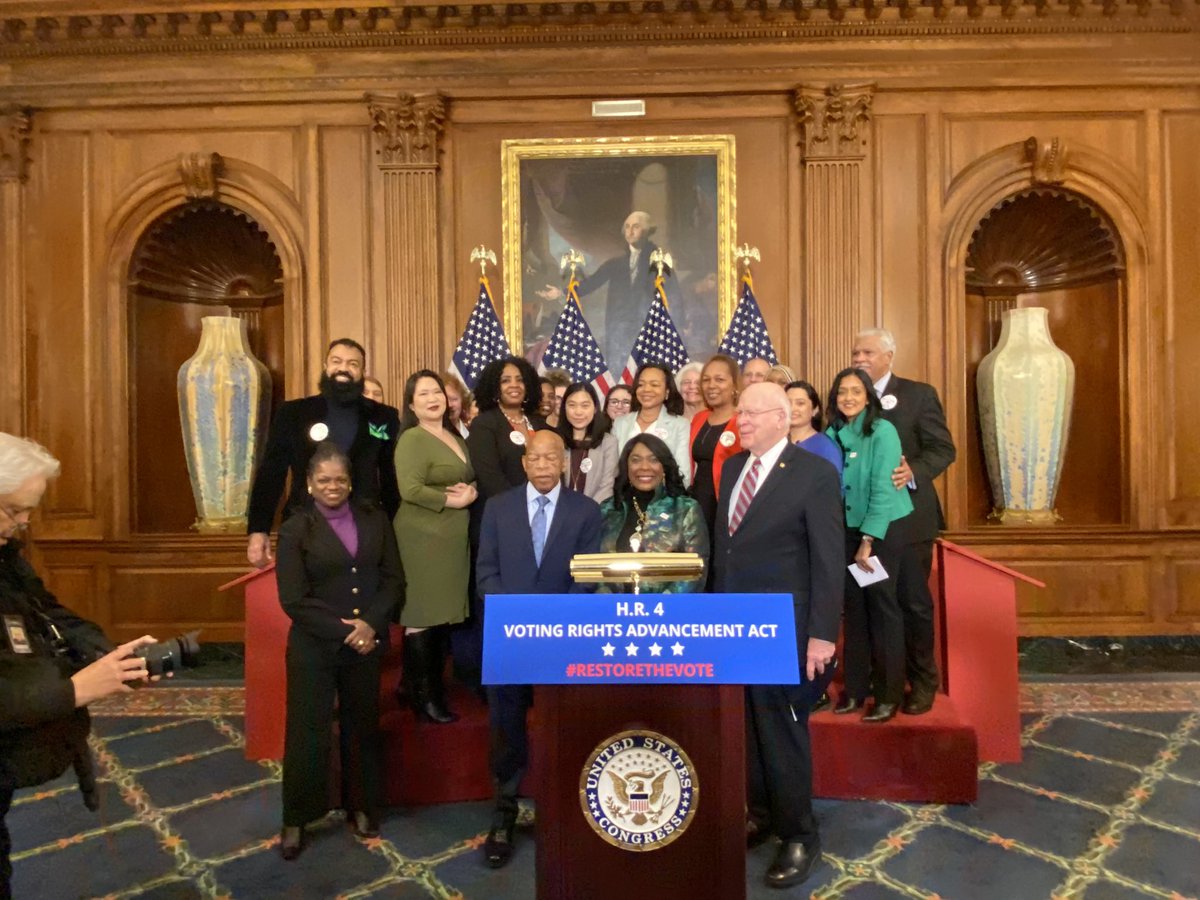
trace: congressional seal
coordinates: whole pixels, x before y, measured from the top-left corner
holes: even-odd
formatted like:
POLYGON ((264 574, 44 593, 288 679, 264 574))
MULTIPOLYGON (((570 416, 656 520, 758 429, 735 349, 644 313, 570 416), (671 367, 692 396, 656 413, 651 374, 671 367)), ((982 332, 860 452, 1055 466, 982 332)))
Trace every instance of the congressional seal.
POLYGON ((690 825, 698 804, 699 784, 689 756, 672 740, 663 734, 646 730, 630 730, 615 734, 596 746, 583 767, 580 783, 580 803, 585 818, 603 840, 621 849, 636 852, 657 850, 676 840, 690 825))

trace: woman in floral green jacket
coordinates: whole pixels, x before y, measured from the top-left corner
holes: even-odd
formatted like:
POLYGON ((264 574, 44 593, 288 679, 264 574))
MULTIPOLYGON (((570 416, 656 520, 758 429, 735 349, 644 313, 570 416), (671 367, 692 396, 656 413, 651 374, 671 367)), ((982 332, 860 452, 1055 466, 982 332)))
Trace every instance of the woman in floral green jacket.
MULTIPOLYGON (((650 433, 642 433, 630 439, 624 448, 618 466, 613 496, 602 504, 603 528, 601 543, 601 552, 695 552, 708 564, 709 540, 703 514, 697 501, 689 497, 678 464, 664 441, 650 433)), ((703 575, 694 581, 643 582, 641 588, 644 593, 680 593, 701 591, 705 581, 703 575)), ((601 585, 600 590, 620 591, 620 586, 601 585)))

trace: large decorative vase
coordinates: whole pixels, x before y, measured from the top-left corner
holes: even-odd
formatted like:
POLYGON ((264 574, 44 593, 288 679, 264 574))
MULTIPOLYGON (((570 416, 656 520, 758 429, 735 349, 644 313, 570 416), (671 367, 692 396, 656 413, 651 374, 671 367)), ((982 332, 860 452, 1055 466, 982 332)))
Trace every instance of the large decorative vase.
POLYGON ((271 379, 268 370, 249 350, 246 324, 242 319, 224 316, 202 317, 202 332, 198 350, 179 370, 177 385, 184 447, 198 515, 194 528, 202 533, 245 533, 250 484, 265 438, 271 394, 271 379))
POLYGON ((1061 520, 1054 507, 1067 446, 1074 391, 1074 366, 1068 355, 1054 344, 1048 329, 1048 310, 1040 307, 1007 309, 1004 313, 998 345, 980 363, 977 375, 977 390, 984 454, 994 502, 991 518, 1005 525, 1049 525, 1061 520))

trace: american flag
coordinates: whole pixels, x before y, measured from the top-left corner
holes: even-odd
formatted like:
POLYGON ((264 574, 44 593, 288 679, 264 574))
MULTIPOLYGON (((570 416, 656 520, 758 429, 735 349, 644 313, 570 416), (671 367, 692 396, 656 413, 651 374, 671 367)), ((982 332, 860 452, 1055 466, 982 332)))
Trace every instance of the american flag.
POLYGON ((778 360, 760 310, 754 295, 751 276, 748 271, 743 277, 741 298, 717 352, 732 357, 741 365, 754 358, 762 358, 774 365, 778 360))
POLYGON ((648 362, 662 362, 672 371, 676 372, 690 361, 683 342, 667 310, 663 279, 661 275, 655 279, 655 295, 622 374, 622 381, 632 385, 638 368, 648 362))
POLYGON ((568 285, 566 303, 539 364, 539 372, 544 374, 549 369, 563 369, 571 375, 573 381, 590 383, 603 399, 616 382, 609 370, 599 347, 581 312, 577 290, 578 282, 573 278, 568 285))
POLYGON ((511 355, 510 347, 492 301, 488 280, 485 276, 480 278, 480 294, 453 355, 449 370, 465 384, 468 389, 473 391, 483 368, 492 361, 511 355))

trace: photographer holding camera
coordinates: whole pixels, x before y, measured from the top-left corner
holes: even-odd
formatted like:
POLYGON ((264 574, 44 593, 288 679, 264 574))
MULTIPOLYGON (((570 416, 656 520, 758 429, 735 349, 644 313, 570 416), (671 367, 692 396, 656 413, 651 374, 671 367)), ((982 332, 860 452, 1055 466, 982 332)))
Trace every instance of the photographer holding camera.
POLYGON ((24 529, 43 496, 49 480, 60 474, 60 463, 37 443, 0 432, 0 900, 11 899, 11 841, 4 821, 16 789, 48 782, 74 766, 86 806, 94 811, 98 805, 87 738, 90 728, 87 705, 111 694, 133 690, 129 683, 148 681, 147 661, 134 654, 155 641, 147 635, 115 648, 97 625, 81 618, 59 604, 21 554, 16 535, 24 529))

